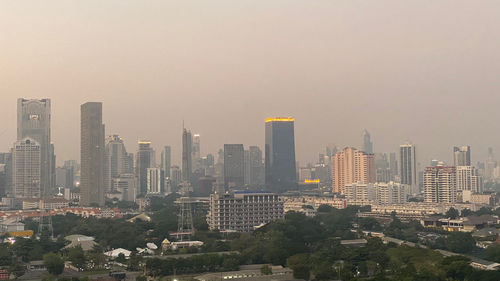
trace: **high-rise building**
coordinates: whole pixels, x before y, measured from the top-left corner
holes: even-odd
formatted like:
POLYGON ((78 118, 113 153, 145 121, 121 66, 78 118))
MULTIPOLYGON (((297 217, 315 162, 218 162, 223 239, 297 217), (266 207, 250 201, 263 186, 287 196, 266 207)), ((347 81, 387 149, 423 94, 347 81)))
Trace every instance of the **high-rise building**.
POLYGON ((373 144, 371 141, 371 137, 369 132, 365 129, 363 132, 363 140, 362 151, 369 154, 373 154, 373 144))
POLYGON ((390 167, 390 163, 386 153, 377 153, 375 155, 374 153, 374 158, 376 177, 376 182, 385 183, 389 182, 393 180, 392 171, 390 167))
POLYGON ((41 147, 39 143, 32 138, 27 137, 17 141, 14 145, 13 154, 13 195, 17 198, 40 198, 42 193, 41 186, 41 147))
POLYGON ((391 174, 394 180, 394 178, 399 175, 398 170, 398 166, 397 157, 395 152, 391 152, 389 155, 389 165, 391 170, 391 174))
POLYGON ((339 193, 344 194, 345 186, 350 184, 359 182, 363 184, 372 183, 376 181, 375 174, 374 155, 366 153, 357 149, 349 147, 347 147, 332 157, 332 171, 333 191, 339 193))
POLYGON ((482 178, 479 174, 478 169, 472 166, 457 166, 456 169, 457 190, 459 191, 468 190, 475 193, 481 193, 483 190, 483 182, 482 178))
POLYGON ((166 178, 167 177, 171 177, 170 171, 171 167, 171 147, 169 146, 165 146, 161 153, 161 168, 166 178))
POLYGON ((415 145, 408 143, 404 144, 400 145, 400 178, 401 183, 410 186, 410 194, 418 194, 417 173, 416 150, 415 145))
POLYGON ((224 184, 226 189, 242 188, 244 185, 244 149, 243 144, 224 144, 224 184))
POLYGON ((296 189, 297 185, 297 176, 295 154, 294 129, 294 118, 290 117, 278 117, 276 118, 267 118, 265 122, 265 183, 268 189, 275 192, 284 192, 292 189, 296 189))
POLYGON ((41 159, 40 186, 42 193, 46 195, 51 193, 54 186, 55 170, 51 169, 54 167, 53 159, 54 161, 53 150, 51 147, 51 103, 50 99, 27 99, 19 98, 17 104, 17 140, 21 140, 27 137, 36 141, 40 146, 41 159))
POLYGON ((113 179, 113 190, 117 191, 121 193, 121 200, 126 201, 135 202, 136 196, 136 192, 138 184, 137 183, 137 179, 134 174, 129 173, 131 174, 121 174, 117 177, 113 179))
POLYGON ((163 191, 163 187, 164 179, 162 170, 159 168, 148 168, 147 171, 147 194, 161 194, 163 191))
POLYGON ((72 189, 73 187, 74 178, 73 175, 74 175, 73 170, 71 167, 59 167, 57 168, 56 169, 56 187, 60 187, 72 189))
POLYGON ((201 150, 200 136, 199 134, 193 134, 192 137, 192 171, 195 172, 199 173, 200 171, 201 150))
POLYGON ((182 143, 182 180, 186 182, 191 182, 192 174, 192 135, 190 131, 184 128, 183 130, 182 143))
POLYGON ((105 199, 104 192, 105 148, 105 127, 102 121, 102 103, 98 102, 87 102, 81 106, 81 181, 80 185, 81 193, 81 198, 80 202, 82 206, 88 206, 93 205, 104 206, 105 199))
MULTIPOLYGON (((171 166, 171 172, 170 183, 173 188, 177 188, 182 181, 182 171, 179 166, 173 165, 175 166, 171 166)), ((172 190, 171 192, 173 192, 172 190)))
POLYGON ((11 149, 10 152, 4 153, 0 153, 0 164, 3 165, 4 177, 3 185, 0 189, 0 194, 13 196, 14 195, 9 195, 13 192, 12 188, 13 176, 13 166, 12 168, 13 163, 12 159, 13 149, 11 149))
POLYGON ((138 178, 139 188, 137 195, 145 195, 147 192, 147 169, 152 167, 152 155, 154 152, 151 146, 151 141, 145 140, 139 140, 138 143, 138 150, 136 154, 136 174, 138 178))
POLYGON ((108 192, 112 190, 113 184, 113 178, 117 177, 121 174, 129 173, 132 171, 132 167, 129 167, 129 157, 124 144, 123 139, 117 135, 113 135, 106 138, 105 157, 105 191, 108 192))
POLYGON ((264 186, 264 167, 261 149, 257 146, 250 146, 248 150, 248 185, 252 187, 264 186))
POLYGON ((456 202, 457 198, 456 177, 456 171, 455 167, 451 166, 443 166, 441 164, 435 167, 427 167, 424 172, 424 201, 428 203, 452 203, 456 202))
POLYGON ((455 147, 453 148, 454 156, 454 166, 471 166, 471 161, 470 146, 463 146, 459 147, 455 147))

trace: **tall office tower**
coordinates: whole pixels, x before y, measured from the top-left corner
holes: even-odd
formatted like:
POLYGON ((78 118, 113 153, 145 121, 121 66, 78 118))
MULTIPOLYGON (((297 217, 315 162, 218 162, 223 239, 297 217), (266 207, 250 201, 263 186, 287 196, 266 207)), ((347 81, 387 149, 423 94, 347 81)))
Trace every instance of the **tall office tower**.
POLYGON ((128 154, 125 147, 123 140, 117 135, 107 136, 105 143, 106 143, 105 150, 105 191, 108 192, 112 190, 113 184, 113 178, 117 177, 121 174, 129 173, 130 171, 128 154))
POLYGON ((371 137, 369 132, 365 129, 363 132, 363 140, 362 151, 363 151, 369 154, 373 154, 373 144, 371 141, 371 137))
POLYGON ((243 144, 224 144, 224 185, 226 189, 242 188, 244 185, 244 149, 243 144))
POLYGON ((374 153, 374 158, 376 177, 376 182, 382 183, 386 183, 392 181, 392 171, 390 167, 390 163, 386 153, 377 153, 375 155, 374 153))
POLYGON ((40 198, 42 193, 41 186, 41 147, 39 143, 32 138, 27 137, 17 141, 14 145, 13 154, 13 195, 17 198, 40 198))
POLYGON ((261 149, 257 146, 250 146, 248 150, 249 162, 248 160, 249 166, 249 179, 248 184, 253 187, 262 186, 264 185, 264 167, 261 149))
POLYGON ((183 130, 182 143, 182 180, 186 182, 191 182, 192 172, 192 136, 190 131, 184 128, 183 130))
POLYGON ((12 150, 13 152, 12 148, 11 151, 6 153, 0 153, 0 166, 3 165, 3 175, 4 175, 2 188, 1 186, 0 189, 0 195, 3 196, 7 195, 11 193, 12 193, 12 178, 13 174, 12 163, 12 150), (2 191, 3 189, 3 193, 1 193, 2 191))
POLYGON ((398 174, 398 164, 396 154, 395 152, 391 152, 389 155, 389 165, 391 170, 391 174, 393 178, 397 176, 398 174))
POLYGON ((102 122, 102 102, 87 102, 81 106, 81 181, 80 179, 81 198, 80 202, 82 206, 88 206, 93 205, 104 206, 105 199, 104 192, 104 174, 105 162, 104 158, 105 154, 105 128, 102 122))
POLYGON ((17 104, 17 140, 21 140, 28 137, 36 141, 40 145, 41 155, 41 173, 40 185, 43 194, 50 194, 54 184, 52 181, 54 172, 52 169, 53 165, 53 151, 51 148, 51 103, 50 99, 27 99, 19 98, 17 104))
POLYGON ((456 172, 457 190, 459 191, 468 190, 474 193, 481 193, 483 189, 483 182, 482 178, 479 174, 478 170, 472 166, 456 166, 456 172))
POLYGON ((332 171, 333 191, 344 195, 345 186, 358 182, 363 184, 372 183, 376 181, 375 175, 374 154, 369 154, 354 148, 347 147, 332 157, 332 171))
POLYGON ((73 187, 74 178, 73 175, 73 170, 71 167, 65 168, 67 167, 60 167, 56 168, 56 187, 70 188, 71 190, 73 187))
POLYGON ((4 197, 5 196, 7 192, 7 188, 6 181, 7 181, 6 176, 6 165, 4 164, 0 164, 0 197, 4 197))
POLYGON ((275 192, 284 192, 291 189, 296 189, 297 185, 297 176, 295 154, 294 131, 294 118, 290 117, 278 117, 276 118, 267 118, 265 122, 265 183, 268 189, 275 192))
POLYGON ((455 147, 453 148, 454 156, 454 166, 471 166, 471 161, 470 146, 463 146, 459 147, 455 147))
POLYGON ((164 146, 164 147, 161 153, 161 168, 163 172, 165 177, 171 177, 170 173, 171 165, 171 147, 169 146, 164 146))
POLYGON ((200 139, 200 135, 198 134, 194 134, 192 137, 192 171, 194 172, 198 172, 198 174, 200 170, 201 150, 200 139))
POLYGON ((145 140, 139 140, 138 143, 138 150, 136 154, 136 174, 138 178, 139 188, 137 195, 145 195, 147 192, 147 169, 152 167, 151 164, 151 158, 153 151, 151 145, 151 141, 145 140))
POLYGON ((215 175, 217 184, 220 185, 224 186, 224 151, 223 149, 219 149, 217 156, 217 161, 214 166, 215 170, 215 175))
POLYGON ((416 148, 413 144, 408 143, 400 145, 400 179, 401 183, 410 186, 410 194, 415 194, 419 193, 417 182, 416 148))
POLYGON ((497 162, 495 159, 494 153, 493 152, 493 148, 489 147, 488 150, 488 157, 487 161, 485 165, 485 178, 489 180, 495 179, 494 178, 494 171, 497 166, 497 162))
POLYGON ((148 168, 147 171, 147 194, 161 194, 163 191, 163 182, 164 184, 163 174, 162 170, 159 168, 148 168))
POLYGON ((441 164, 435 167, 427 167, 424 172, 424 201, 430 203, 452 203, 456 202, 457 197, 456 178, 456 172, 455 167, 449 166, 443 166, 441 164))
POLYGON ((171 166, 171 175, 170 182, 172 187, 177 188, 182 181, 182 172, 179 166, 173 165, 175 166, 171 166))
POLYGON ((126 201, 135 202, 136 198, 136 193, 138 182, 137 184, 137 179, 134 174, 122 174, 118 177, 113 179, 113 190, 115 190, 119 192, 121 192, 121 200, 126 201))

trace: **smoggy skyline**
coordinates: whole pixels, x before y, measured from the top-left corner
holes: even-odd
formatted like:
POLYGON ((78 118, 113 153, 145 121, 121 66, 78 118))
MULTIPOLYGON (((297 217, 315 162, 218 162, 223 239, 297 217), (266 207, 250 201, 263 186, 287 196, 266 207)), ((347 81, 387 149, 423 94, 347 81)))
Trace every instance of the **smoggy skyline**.
POLYGON ((55 144, 57 162, 80 158, 80 105, 88 101, 103 101, 103 121, 106 127, 106 135, 117 134, 123 137, 128 151, 136 153, 138 139, 150 139, 158 154, 162 145, 172 145, 172 162, 180 164, 182 123, 193 132, 201 134, 202 154, 215 153, 227 143, 264 146, 264 118, 271 116, 295 116, 296 159, 302 164, 315 161, 328 144, 360 147, 364 128, 370 132, 375 152, 397 152, 399 145, 409 140, 417 146, 419 161, 424 167, 434 158, 451 163, 453 145, 471 145, 473 163, 485 160, 489 145, 500 155, 500 125, 497 120, 500 97, 500 34, 499 1, 308 1, 304 0, 240 1, 61 1, 5 1, 0 4, 0 121, 0 151, 9 151, 16 139, 16 98, 50 98, 52 102, 52 140, 55 144))

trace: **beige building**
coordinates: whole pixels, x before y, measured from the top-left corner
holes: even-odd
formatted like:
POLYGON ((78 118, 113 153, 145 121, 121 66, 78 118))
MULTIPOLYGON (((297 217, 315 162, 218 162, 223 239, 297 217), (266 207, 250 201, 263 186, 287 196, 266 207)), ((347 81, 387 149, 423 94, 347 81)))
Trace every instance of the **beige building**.
POLYGON ((474 193, 481 193, 483 189, 483 182, 482 178, 479 173, 476 167, 470 166, 456 166, 456 174, 457 190, 459 191, 466 190, 470 191, 474 193))
POLYGON ((347 147, 332 157, 332 173, 333 191, 344 195, 346 185, 359 182, 366 184, 375 182, 375 174, 374 155, 363 152, 354 148, 347 147))
POLYGON ((445 166, 439 165, 434 167, 427 167, 424 172, 424 201, 427 203, 453 203, 457 201, 456 172, 456 168, 452 166, 445 166))

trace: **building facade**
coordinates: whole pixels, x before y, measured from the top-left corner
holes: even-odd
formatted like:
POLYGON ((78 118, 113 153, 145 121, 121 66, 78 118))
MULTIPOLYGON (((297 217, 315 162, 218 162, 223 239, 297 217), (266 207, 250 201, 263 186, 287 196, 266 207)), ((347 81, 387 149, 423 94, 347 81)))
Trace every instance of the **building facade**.
POLYGON ((471 166, 471 157, 470 146, 463 146, 459 147, 455 147, 453 148, 454 156, 454 166, 471 166))
POLYGON ((287 118, 280 117, 276 118, 268 118, 265 122, 265 183, 268 189, 274 192, 284 192, 291 189, 296 189, 297 185, 296 165, 295 154, 294 129, 294 118, 288 117, 287 118))
POLYGON ((147 194, 151 195, 152 194, 162 194, 163 190, 164 179, 162 170, 159 168, 148 168, 147 171, 147 194))
POLYGON ((28 137, 18 141, 14 144, 13 155, 13 196, 16 198, 40 198, 42 193, 41 180, 41 146, 36 140, 28 137))
POLYGON ((456 166, 456 187, 458 191, 469 190, 474 193, 481 193, 483 190, 483 181, 482 176, 480 176, 478 171, 475 167, 471 166, 456 166))
POLYGON ((105 152, 105 128, 102 122, 102 103, 98 102, 89 102, 81 105, 81 177, 80 181, 81 199, 80 203, 83 207, 93 205, 104 206, 105 196, 104 184, 105 152))
POLYGON ((191 182, 192 176, 192 147, 193 149, 192 140, 192 136, 191 131, 187 130, 184 127, 183 131, 182 140, 182 180, 186 182, 191 182))
POLYGON ((374 159, 374 155, 363 152, 354 148, 347 147, 332 157, 332 184, 333 191, 344 195, 344 189, 346 185, 359 182, 364 184, 376 182, 375 174, 374 159))
POLYGON ((400 182, 403 184, 409 185, 412 194, 416 194, 419 193, 417 181, 417 170, 416 153, 416 149, 414 145, 409 143, 404 144, 400 145, 400 175, 399 173, 400 178, 400 182))
POLYGON ((373 154, 373 142, 372 144, 370 133, 365 129, 363 132, 363 136, 362 151, 368 154, 373 154))
POLYGON ((457 200, 456 175, 456 171, 455 167, 451 166, 445 166, 440 165, 433 167, 427 167, 424 172, 424 202, 429 203, 455 203, 457 200))
POLYGON ((238 188, 242 188, 244 185, 244 173, 245 175, 244 166, 244 149, 243 144, 224 144, 224 185, 227 190, 238 188))
POLYGON ((152 167, 152 155, 154 152, 151 146, 151 141, 145 140, 140 140, 138 143, 138 150, 136 154, 136 174, 138 179, 139 187, 138 191, 138 195, 145 195, 147 192, 147 183, 148 185, 147 176, 147 169, 152 167))
POLYGON ((230 193, 215 193, 210 196, 210 204, 209 211, 207 215, 207 222, 211 230, 249 232, 253 231, 255 227, 263 225, 276 220, 283 219, 284 215, 283 203, 277 194, 266 192, 234 192, 230 193))
POLYGON ((169 146, 164 146, 164 147, 161 153, 161 168, 165 176, 166 177, 170 178, 171 176, 170 170, 172 165, 171 164, 171 147, 169 146))
POLYGON ((132 173, 133 167, 129 167, 129 157, 124 144, 123 139, 117 135, 107 136, 105 143, 106 143, 105 152, 105 191, 108 192, 112 190, 112 184, 113 178, 117 177, 121 174, 132 173))

